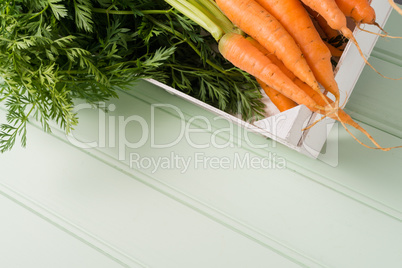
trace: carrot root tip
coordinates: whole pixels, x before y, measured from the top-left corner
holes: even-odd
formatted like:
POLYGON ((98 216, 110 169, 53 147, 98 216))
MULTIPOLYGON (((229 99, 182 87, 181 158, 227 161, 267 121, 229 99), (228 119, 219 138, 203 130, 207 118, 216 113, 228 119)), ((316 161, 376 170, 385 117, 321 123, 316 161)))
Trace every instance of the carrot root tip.
POLYGON ((394 78, 388 77, 379 72, 366 58, 358 43, 350 29, 345 27, 341 29, 342 34, 347 38, 352 41, 358 50, 358 51, 366 64, 378 74, 383 77, 383 78, 397 81, 402 79, 402 77, 398 78, 394 78))
POLYGON ((374 32, 367 30, 363 28, 358 24, 357 23, 357 28, 361 31, 362 31, 372 34, 377 35, 381 37, 395 39, 402 39, 402 37, 398 36, 392 36, 390 35, 385 31, 376 23, 376 26, 380 28, 384 34, 374 32))

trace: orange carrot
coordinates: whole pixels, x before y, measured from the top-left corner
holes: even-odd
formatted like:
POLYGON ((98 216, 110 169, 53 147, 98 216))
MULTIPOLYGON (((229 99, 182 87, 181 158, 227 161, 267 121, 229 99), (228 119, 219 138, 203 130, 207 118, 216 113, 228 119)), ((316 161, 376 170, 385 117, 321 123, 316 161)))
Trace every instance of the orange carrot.
POLYGON ((390 36, 376 21, 376 15, 375 11, 371 6, 368 0, 335 0, 338 6, 345 15, 345 16, 353 18, 356 23, 357 28, 363 31, 378 35, 382 37, 395 38, 402 38, 397 36, 390 36), (386 34, 377 33, 361 28, 359 24, 368 24, 373 25, 379 28, 379 29, 386 34))
POLYGON ((327 23, 334 29, 339 31, 348 39, 353 42, 367 65, 368 65, 376 72, 383 77, 389 79, 396 80, 400 80, 401 78, 396 79, 387 77, 382 74, 373 67, 368 61, 362 51, 360 47, 351 30, 347 26, 347 22, 346 17, 336 4, 335 0, 302 0, 303 3, 308 6, 326 19, 327 23))
POLYGON ((385 31, 376 21, 376 13, 370 4, 368 0, 335 0, 337 4, 340 9, 347 17, 351 17, 355 21, 356 25, 360 30, 379 35, 384 37, 397 38, 401 37, 397 37, 389 36, 385 31), (373 25, 379 28, 383 32, 387 34, 380 34, 369 31, 361 28, 359 24, 368 24, 373 25))
POLYGON ((321 106, 317 106, 315 102, 303 91, 299 88, 268 58, 259 50, 255 47, 243 36, 235 33, 227 33, 220 39, 218 46, 220 53, 232 64, 267 84, 287 97, 300 104, 304 104, 308 107, 319 109, 325 109, 321 106))
POLYGON ((339 33, 339 31, 332 29, 328 24, 324 17, 323 17, 309 7, 305 5, 303 5, 312 18, 312 19, 316 21, 319 27, 324 33, 326 37, 327 42, 334 45, 336 43, 335 47, 342 49, 346 46, 345 38, 339 33))
POLYGON ((343 51, 336 47, 335 47, 327 42, 325 41, 323 41, 330 51, 331 55, 334 57, 341 57, 343 52, 343 51))
POLYGON ((288 0, 284 1, 272 0, 256 0, 258 3, 274 16, 275 16, 295 40, 298 45, 299 45, 304 56, 318 82, 327 90, 334 95, 338 102, 340 97, 338 86, 335 80, 331 59, 331 52, 325 44, 315 27, 309 15, 299 0, 288 0))
POLYGON ((277 107, 280 112, 282 112, 297 106, 298 104, 292 100, 288 98, 265 83, 260 80, 261 79, 256 79, 259 84, 266 94, 269 97, 273 104, 277 107))
POLYGON ((327 22, 332 29, 338 30, 342 32, 345 32, 344 37, 348 33, 347 26, 346 17, 338 7, 335 0, 302 0, 303 3, 309 7, 314 10, 319 14, 324 17, 327 22))
MULTIPOLYGON (((256 48, 276 66, 280 69, 283 74, 285 75, 295 83, 299 88, 303 90, 303 87, 308 86, 307 84, 302 81, 292 72, 274 55, 267 50, 259 43, 254 39, 247 37, 247 41, 254 47, 256 48)), ((317 97, 321 96, 315 91, 314 91, 317 97)), ((300 104, 300 102, 296 101, 296 103, 300 104)), ((321 100, 323 101, 322 97, 321 100)))
POLYGON ((371 6, 368 0, 335 0, 335 1, 339 8, 345 15, 345 16, 350 17, 354 19, 356 23, 362 23, 369 24, 378 25, 376 22, 376 15, 375 11, 371 6))
POLYGON ((254 0, 216 0, 216 3, 221 10, 232 22, 234 24, 246 33, 251 36, 279 58, 295 75, 308 84, 318 92, 320 91, 319 86, 309 66, 300 49, 292 37, 279 22, 279 21, 254 0))

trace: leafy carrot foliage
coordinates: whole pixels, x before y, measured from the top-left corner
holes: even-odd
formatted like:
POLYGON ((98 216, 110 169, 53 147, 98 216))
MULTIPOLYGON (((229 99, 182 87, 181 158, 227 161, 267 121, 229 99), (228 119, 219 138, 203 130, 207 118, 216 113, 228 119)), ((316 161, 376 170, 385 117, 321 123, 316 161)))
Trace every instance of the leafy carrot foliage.
POLYGON ((224 60, 214 48, 215 41, 196 24, 160 0, 94 0, 15 0, 0 2, 0 104, 6 115, 7 122, 0 126, 0 151, 4 152, 11 149, 19 137, 24 147, 27 140, 26 125, 31 120, 38 120, 45 131, 51 132, 52 121, 68 133, 80 121, 74 110, 75 99, 82 99, 91 104, 96 105, 111 98, 117 97, 118 91, 130 88, 138 79, 153 78, 165 83, 228 112, 242 114, 244 119, 262 115, 263 111, 258 85, 254 79, 224 60))

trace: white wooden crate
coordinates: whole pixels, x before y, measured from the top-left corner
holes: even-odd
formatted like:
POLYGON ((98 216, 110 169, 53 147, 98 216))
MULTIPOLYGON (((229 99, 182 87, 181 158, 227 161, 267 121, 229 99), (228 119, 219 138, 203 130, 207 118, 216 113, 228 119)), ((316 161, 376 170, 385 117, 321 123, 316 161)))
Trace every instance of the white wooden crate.
MULTIPOLYGON (((164 84, 150 78, 148 81, 159 86, 169 92, 213 112, 222 117, 230 121, 281 143, 301 153, 314 158, 318 157, 327 139, 327 137, 334 124, 334 120, 330 118, 326 118, 305 131, 305 127, 321 117, 321 115, 311 112, 305 105, 300 105, 284 112, 279 112, 270 101, 268 97, 264 96, 263 101, 266 105, 269 112, 269 116, 261 120, 253 122, 247 122, 235 116, 222 111, 214 107, 164 84)), ((340 105, 346 104, 361 73, 365 65, 364 61, 357 49, 352 42, 348 42, 340 59, 334 71, 336 80, 340 90, 340 105)), ((378 35, 362 31, 356 28, 353 33, 367 60, 378 39, 378 35)), ((371 5, 376 11, 376 21, 383 28, 393 8, 386 2, 382 0, 372 0, 371 5)), ((368 25, 361 25, 366 29, 375 33, 380 33, 379 27, 368 25)))

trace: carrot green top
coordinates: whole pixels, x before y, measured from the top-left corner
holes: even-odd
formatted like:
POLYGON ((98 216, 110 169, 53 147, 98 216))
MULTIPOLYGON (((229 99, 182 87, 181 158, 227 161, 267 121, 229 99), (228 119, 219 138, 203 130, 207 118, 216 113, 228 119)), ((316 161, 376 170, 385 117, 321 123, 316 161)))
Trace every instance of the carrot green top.
POLYGON ((196 23, 202 27, 207 31, 218 41, 226 33, 230 32, 234 32, 241 33, 241 30, 236 27, 220 10, 217 6, 214 1, 210 0, 164 0, 169 4, 181 12, 196 23))

